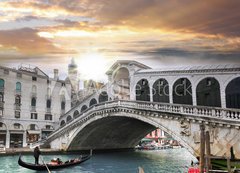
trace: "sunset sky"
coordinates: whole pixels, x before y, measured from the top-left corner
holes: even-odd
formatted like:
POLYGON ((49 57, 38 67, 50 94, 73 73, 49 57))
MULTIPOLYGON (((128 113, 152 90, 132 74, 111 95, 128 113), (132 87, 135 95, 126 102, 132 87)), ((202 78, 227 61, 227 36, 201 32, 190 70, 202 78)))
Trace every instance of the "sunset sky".
POLYGON ((203 65, 206 64, 231 64, 240 63, 240 1, 236 0, 212 0, 208 1, 200 0, 117 0, 0 0, 0 65, 12 67, 16 67, 22 63, 38 66, 45 71, 49 73, 54 68, 59 68, 62 73, 66 71, 72 57, 74 57, 80 69, 84 74, 88 69, 86 63, 92 63, 96 62, 101 68, 96 70, 105 71, 115 60, 122 59, 133 59, 155 68, 174 66, 203 65))

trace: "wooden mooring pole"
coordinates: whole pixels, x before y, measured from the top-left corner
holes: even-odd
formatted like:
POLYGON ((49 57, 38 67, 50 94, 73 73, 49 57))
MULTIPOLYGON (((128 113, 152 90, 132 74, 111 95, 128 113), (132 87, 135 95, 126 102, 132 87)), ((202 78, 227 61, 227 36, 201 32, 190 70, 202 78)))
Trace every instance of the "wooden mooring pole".
POLYGON ((205 152, 205 127, 202 123, 200 126, 200 173, 204 173, 204 166, 205 158, 204 160, 205 152))
POLYGON ((210 136, 209 131, 206 131, 205 137, 206 143, 206 173, 209 173, 209 171, 211 168, 211 161, 210 157, 211 153, 210 144, 210 136))
POLYGON ((231 166, 230 157, 227 157, 227 167, 228 173, 231 173, 231 166))

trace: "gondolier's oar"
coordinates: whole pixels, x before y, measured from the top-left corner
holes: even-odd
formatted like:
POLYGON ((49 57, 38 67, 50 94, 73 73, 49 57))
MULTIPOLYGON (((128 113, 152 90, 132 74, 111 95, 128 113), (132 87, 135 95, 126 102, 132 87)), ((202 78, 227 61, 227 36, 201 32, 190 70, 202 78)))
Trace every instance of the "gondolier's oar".
POLYGON ((144 173, 144 171, 142 167, 138 167, 138 171, 140 172, 137 173, 144 173))
POLYGON ((41 155, 40 156, 40 157, 43 163, 47 169, 48 171, 48 173, 52 173, 51 172, 48 167, 46 163, 44 161, 41 155))

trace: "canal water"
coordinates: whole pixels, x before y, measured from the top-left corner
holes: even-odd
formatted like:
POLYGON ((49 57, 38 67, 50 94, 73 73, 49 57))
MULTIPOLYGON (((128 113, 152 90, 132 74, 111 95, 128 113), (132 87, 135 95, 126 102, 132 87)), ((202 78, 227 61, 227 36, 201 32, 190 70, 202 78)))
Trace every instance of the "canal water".
MULTIPOLYGON (((183 173, 187 172, 187 167, 191 165, 191 160, 197 161, 185 148, 181 148, 179 149, 172 149, 148 151, 133 151, 123 152, 105 153, 101 153, 93 154, 91 159, 81 164, 74 167, 53 171, 52 173, 138 173, 138 167, 140 166, 144 169, 145 173, 183 173)), ((21 167, 17 164, 18 156, 0 156, 0 173, 35 173, 38 171, 32 171, 21 167)), ((43 157, 46 162, 50 161, 54 157, 59 157, 64 161, 78 156, 75 154, 70 155, 43 155, 43 157)), ((30 155, 25 155, 22 157, 24 161, 34 163, 34 158, 30 155)))

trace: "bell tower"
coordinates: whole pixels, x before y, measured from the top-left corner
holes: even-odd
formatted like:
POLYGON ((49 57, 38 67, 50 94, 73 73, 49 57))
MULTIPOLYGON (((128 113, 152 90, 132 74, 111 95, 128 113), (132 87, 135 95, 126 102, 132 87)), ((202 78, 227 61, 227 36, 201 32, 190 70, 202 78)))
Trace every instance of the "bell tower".
POLYGON ((74 106, 75 102, 76 104, 78 99, 77 95, 78 97, 79 86, 78 71, 78 67, 76 63, 75 62, 74 57, 73 59, 72 57, 71 62, 68 66, 68 74, 70 82, 71 82, 72 88, 71 96, 72 100, 72 106, 74 106))

